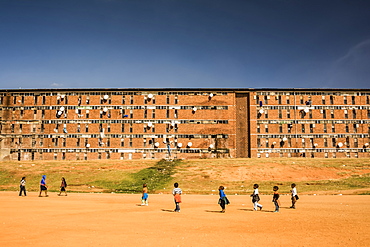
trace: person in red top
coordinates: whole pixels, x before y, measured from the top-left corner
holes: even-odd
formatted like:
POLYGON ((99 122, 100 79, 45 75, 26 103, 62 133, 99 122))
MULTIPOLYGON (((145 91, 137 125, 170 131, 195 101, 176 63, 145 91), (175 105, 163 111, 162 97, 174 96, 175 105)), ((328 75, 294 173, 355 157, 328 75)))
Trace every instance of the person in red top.
POLYGON ((60 196, 62 192, 64 192, 66 197, 67 195, 66 189, 67 185, 66 181, 64 177, 62 177, 61 182, 60 189, 60 193, 57 195, 60 196))

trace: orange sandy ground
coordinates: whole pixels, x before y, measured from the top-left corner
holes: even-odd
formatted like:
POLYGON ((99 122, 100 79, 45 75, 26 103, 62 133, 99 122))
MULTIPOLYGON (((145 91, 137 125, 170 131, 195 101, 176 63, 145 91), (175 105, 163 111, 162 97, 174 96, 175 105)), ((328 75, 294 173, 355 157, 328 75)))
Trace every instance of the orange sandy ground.
POLYGON ((365 246, 370 244, 370 196, 314 196, 302 195, 297 204, 297 209, 290 209, 290 196, 282 195, 280 213, 273 213, 272 196, 261 196, 261 202, 264 206, 262 211, 252 211, 252 204, 249 196, 229 195, 231 204, 227 206, 225 214, 219 213, 218 195, 183 195, 180 213, 172 212, 174 205, 172 195, 168 194, 149 195, 149 206, 140 206, 140 195, 114 194, 84 194, 72 193, 65 197, 50 193, 48 197, 39 198, 35 192, 30 192, 27 197, 19 197, 16 192, 0 192, 0 246, 107 246, 365 246))

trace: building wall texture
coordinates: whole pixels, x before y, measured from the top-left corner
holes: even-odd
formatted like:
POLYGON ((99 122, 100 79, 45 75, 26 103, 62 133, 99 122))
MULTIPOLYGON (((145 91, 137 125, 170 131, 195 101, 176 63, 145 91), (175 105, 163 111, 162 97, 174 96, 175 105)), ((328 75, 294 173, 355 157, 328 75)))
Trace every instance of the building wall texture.
POLYGON ((370 111, 370 90, 341 89, 219 89, 64 89, 0 90, 0 160, 71 160, 192 158, 305 157, 313 158, 369 157, 370 111))

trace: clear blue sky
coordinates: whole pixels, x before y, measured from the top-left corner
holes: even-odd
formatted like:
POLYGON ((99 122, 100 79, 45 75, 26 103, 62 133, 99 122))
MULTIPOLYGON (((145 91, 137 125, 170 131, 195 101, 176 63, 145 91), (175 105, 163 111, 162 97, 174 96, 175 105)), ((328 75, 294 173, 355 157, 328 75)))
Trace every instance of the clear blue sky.
POLYGON ((178 0, 0 0, 0 89, 35 88, 207 88, 213 87, 228 88, 370 88, 370 1, 364 0, 331 1, 326 0, 178 0))

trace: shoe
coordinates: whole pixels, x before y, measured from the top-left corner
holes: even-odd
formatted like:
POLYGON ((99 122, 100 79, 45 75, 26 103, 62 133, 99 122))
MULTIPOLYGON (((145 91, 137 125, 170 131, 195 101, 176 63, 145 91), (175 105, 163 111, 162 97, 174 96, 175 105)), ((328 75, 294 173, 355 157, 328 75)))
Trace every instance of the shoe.
POLYGON ((295 209, 295 206, 291 206, 290 208, 295 209))
POLYGON ((261 211, 263 207, 261 205, 260 210, 261 211))
POLYGON ((274 211, 274 213, 278 213, 280 211, 274 211))

